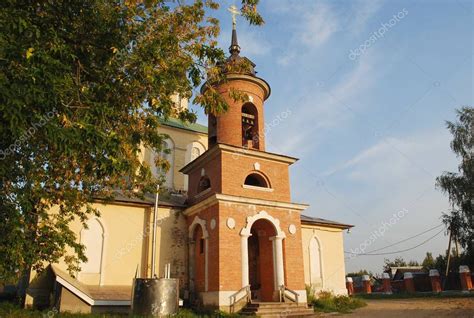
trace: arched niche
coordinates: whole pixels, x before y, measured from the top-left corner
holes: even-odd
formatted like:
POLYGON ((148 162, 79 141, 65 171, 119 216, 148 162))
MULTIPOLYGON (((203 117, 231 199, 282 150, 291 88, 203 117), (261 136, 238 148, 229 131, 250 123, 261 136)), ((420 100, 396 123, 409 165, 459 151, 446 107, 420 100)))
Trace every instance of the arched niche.
POLYGON ((87 228, 83 228, 80 233, 80 241, 85 247, 85 255, 87 258, 87 262, 81 264, 81 273, 86 274, 100 274, 102 266, 103 259, 104 241, 104 228, 101 222, 96 218, 92 218, 87 223, 87 228))
POLYGON ((310 284, 316 287, 322 288, 323 281, 322 276, 323 278, 322 263, 322 251, 321 244, 317 237, 313 236, 310 241, 309 246, 309 259, 310 279, 310 284))

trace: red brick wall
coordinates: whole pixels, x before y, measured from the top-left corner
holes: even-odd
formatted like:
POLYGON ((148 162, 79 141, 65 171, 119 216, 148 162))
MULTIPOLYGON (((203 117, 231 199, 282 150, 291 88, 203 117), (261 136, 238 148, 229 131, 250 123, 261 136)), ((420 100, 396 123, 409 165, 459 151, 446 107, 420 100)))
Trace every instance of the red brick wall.
POLYGON ((246 218, 259 212, 264 210, 274 217, 280 220, 280 227, 285 233, 287 238, 283 240, 286 255, 284 260, 285 270, 287 274, 286 281, 286 285, 291 289, 304 290, 304 276, 302 248, 300 216, 299 212, 273 208, 242 204, 233 204, 220 202, 219 205, 219 236, 220 252, 218 261, 220 270, 219 274, 221 290, 237 290, 241 288, 241 241, 240 232, 242 228, 246 226, 246 218), (234 229, 229 229, 226 225, 226 221, 229 216, 235 219, 236 225, 234 229), (297 228, 297 232, 293 235, 289 234, 287 230, 290 224, 294 224, 297 228))
MULTIPOLYGON (((258 122, 259 134, 258 132, 260 150, 265 150, 264 135, 264 116, 263 105, 264 91, 259 85, 245 80, 232 80, 228 82, 221 84, 217 89, 229 105, 229 109, 224 113, 217 116, 217 142, 242 147, 242 123, 241 108, 244 103, 241 101, 234 101, 229 95, 230 87, 246 93, 253 98, 253 103, 257 109, 258 113, 258 122)), ((211 122, 209 120, 209 127, 211 126, 211 122)))
MULTIPOLYGON (((217 229, 217 227, 213 230, 210 229, 210 222, 212 218, 215 218, 217 223, 219 222, 218 209, 218 204, 214 205, 206 208, 201 211, 197 214, 192 215, 187 217, 188 228, 193 222, 195 217, 198 216, 206 221, 206 227, 209 235, 208 242, 208 262, 209 260, 208 269, 208 291, 219 291, 219 275, 216 274, 219 272, 219 263, 214 260, 219 259, 219 232, 217 229)), ((198 243, 196 241, 196 246, 198 243)), ((200 227, 199 225, 196 227, 200 227)))
POLYGON ((201 292, 205 290, 205 277, 204 273, 205 269, 205 257, 204 250, 201 254, 201 247, 200 247, 203 233, 200 226, 196 226, 193 238, 195 242, 195 285, 196 291, 201 292))
POLYGON ((197 168, 189 173, 189 180, 188 195, 189 201, 193 204, 202 200, 208 197, 214 193, 220 193, 222 190, 222 175, 221 154, 217 153, 215 157, 209 158, 209 160, 200 167, 197 168), (194 197, 198 194, 198 187, 201 177, 203 167, 205 171, 205 175, 209 177, 211 184, 211 190, 198 198, 194 197))
POLYGON ((246 197, 286 202, 291 202, 289 175, 289 169, 288 164, 284 163, 256 158, 244 153, 230 153, 224 152, 222 155, 222 180, 223 180, 221 189, 223 194, 227 194, 246 197), (254 165, 257 161, 260 165, 259 172, 265 175, 268 179, 273 190, 272 192, 268 192, 252 189, 243 188, 244 180, 250 173, 255 172, 254 165))

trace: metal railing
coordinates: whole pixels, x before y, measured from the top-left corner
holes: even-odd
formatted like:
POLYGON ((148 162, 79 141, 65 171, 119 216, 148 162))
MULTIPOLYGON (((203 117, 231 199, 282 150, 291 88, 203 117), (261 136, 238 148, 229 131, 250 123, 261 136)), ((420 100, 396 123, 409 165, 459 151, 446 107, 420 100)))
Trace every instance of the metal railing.
POLYGON ((248 286, 245 286, 235 293, 230 296, 230 312, 233 313, 234 313, 235 308, 235 304, 241 300, 245 298, 246 298, 246 302, 247 304, 250 303, 251 299, 251 294, 250 285, 246 285, 248 286), (242 295, 242 292, 246 292, 244 293, 242 295), (240 295, 241 295, 241 297, 237 297, 240 295))
POLYGON ((280 302, 284 302, 286 298, 287 299, 298 304, 299 302, 299 294, 295 291, 292 290, 288 288, 284 285, 281 285, 279 290, 280 298, 280 302), (294 298, 290 297, 287 293, 288 292, 294 296, 294 298))

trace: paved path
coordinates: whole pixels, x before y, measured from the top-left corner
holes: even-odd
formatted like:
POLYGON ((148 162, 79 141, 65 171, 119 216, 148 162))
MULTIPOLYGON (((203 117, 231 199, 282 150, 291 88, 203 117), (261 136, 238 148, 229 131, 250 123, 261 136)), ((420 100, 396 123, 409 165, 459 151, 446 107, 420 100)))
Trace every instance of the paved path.
POLYGON ((368 306, 357 310, 353 313, 346 315, 342 317, 385 318, 453 318, 474 318, 474 297, 469 298, 440 298, 402 299, 380 300, 366 300, 368 306))

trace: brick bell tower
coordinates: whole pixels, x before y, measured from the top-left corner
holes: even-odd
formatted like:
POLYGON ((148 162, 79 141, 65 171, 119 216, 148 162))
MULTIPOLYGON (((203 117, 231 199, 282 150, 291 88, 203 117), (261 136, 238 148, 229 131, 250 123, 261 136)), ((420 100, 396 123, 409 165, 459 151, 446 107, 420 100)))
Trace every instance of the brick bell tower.
POLYGON ((246 295, 257 301, 280 301, 280 292, 285 289, 284 293, 301 303, 306 303, 300 213, 308 206, 291 202, 289 178, 289 167, 297 158, 265 152, 264 115, 264 103, 270 95, 270 87, 266 81, 256 76, 254 63, 240 54, 234 17, 230 55, 223 66, 226 70, 227 81, 220 83, 205 83, 202 88, 203 92, 211 86, 220 93, 229 105, 228 111, 217 116, 209 115, 209 150, 180 170, 189 176, 188 202, 189 206, 185 211, 188 229, 188 288, 191 300, 205 305, 218 307, 223 310, 235 309, 243 304, 246 295), (235 101, 228 95, 231 88, 244 92, 250 97, 247 102, 235 101), (247 66, 243 72, 238 66, 243 64, 247 66), (297 298, 291 291, 298 293, 297 298))

